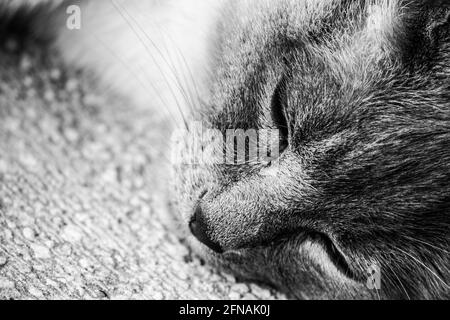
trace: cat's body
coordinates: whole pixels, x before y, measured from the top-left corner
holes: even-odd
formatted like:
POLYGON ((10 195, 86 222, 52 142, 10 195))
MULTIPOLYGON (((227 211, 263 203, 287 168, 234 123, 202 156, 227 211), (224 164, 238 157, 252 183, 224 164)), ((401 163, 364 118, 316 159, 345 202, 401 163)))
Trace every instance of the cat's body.
MULTIPOLYGON (((450 48, 448 7, 419 1, 282 0, 278 1, 243 0, 210 2, 198 1, 194 10, 188 5, 173 9, 156 1, 149 2, 156 10, 138 19, 119 1, 110 13, 99 12, 105 2, 84 11, 98 19, 87 20, 80 33, 64 30, 58 39, 60 49, 68 60, 106 74, 107 82, 142 106, 166 107, 176 129, 185 126, 179 112, 223 133, 228 129, 278 129, 281 135, 280 156, 272 162, 251 162, 239 165, 215 163, 195 164, 181 139, 181 160, 174 163, 174 210, 182 229, 191 229, 195 237, 186 232, 190 245, 201 254, 245 277, 273 284, 299 298, 450 298, 450 258, 450 48), (86 48, 100 47, 107 51, 85 53, 86 48), (157 32, 161 25, 169 26, 164 36, 157 32), (132 76, 122 78, 121 68, 132 76), (106 31, 114 30, 113 37, 107 38, 106 31), (169 54, 180 50, 184 57, 169 54), (149 72, 148 77, 139 78, 139 74, 149 72), (153 90, 145 89, 149 80, 153 90)), ((195 139, 202 139, 190 130, 195 139)))

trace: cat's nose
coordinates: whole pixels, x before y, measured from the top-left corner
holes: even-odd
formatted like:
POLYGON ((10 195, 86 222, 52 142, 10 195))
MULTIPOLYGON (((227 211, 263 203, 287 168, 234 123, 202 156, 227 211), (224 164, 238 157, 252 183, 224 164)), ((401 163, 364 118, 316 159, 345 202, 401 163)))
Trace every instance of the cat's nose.
POLYGON ((201 242, 217 253, 221 253, 224 251, 218 243, 213 241, 207 234, 207 225, 206 225, 202 210, 199 204, 195 209, 194 213, 189 224, 190 229, 193 235, 201 242))

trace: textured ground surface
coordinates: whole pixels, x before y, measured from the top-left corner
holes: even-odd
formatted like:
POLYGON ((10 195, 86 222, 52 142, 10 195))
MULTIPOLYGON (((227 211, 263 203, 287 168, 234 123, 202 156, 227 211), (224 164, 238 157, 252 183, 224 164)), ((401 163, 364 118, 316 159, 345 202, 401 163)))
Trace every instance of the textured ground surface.
POLYGON ((157 166, 165 159, 158 150, 168 137, 150 114, 135 112, 120 99, 106 99, 87 77, 62 67, 57 57, 43 59, 37 49, 18 54, 13 42, 5 44, 9 53, 0 52, 0 299, 21 298, 103 298, 198 299, 281 298, 278 294, 254 285, 237 283, 232 276, 220 274, 190 256, 188 251, 167 228, 164 223, 165 208, 160 204, 158 191, 163 189, 163 179, 157 179, 156 172, 163 173, 157 166))

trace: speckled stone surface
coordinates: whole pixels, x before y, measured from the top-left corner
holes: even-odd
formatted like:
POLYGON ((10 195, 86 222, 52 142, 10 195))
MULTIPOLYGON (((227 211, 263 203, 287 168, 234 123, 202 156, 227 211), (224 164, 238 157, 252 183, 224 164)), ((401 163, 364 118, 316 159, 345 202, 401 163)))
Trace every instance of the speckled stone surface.
POLYGON ((284 298, 280 294, 254 284, 237 283, 233 276, 221 273, 190 256, 189 251, 165 223, 167 210, 161 202, 165 171, 159 167, 165 160, 162 150, 169 137, 162 124, 155 122, 152 112, 134 111, 126 102, 98 89, 91 77, 63 66, 56 54, 50 55, 35 47, 18 53, 15 42, 5 44, 0 53, 0 299, 259 299, 284 298))

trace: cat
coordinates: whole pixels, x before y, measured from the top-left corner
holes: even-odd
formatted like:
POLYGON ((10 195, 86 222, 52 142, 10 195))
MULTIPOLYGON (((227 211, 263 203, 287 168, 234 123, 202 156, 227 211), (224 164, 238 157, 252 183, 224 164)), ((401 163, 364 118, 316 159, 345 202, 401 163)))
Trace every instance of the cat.
POLYGON ((192 232, 208 249, 201 248, 221 265, 225 264, 246 278, 263 279, 280 287, 299 298, 449 298, 449 169, 450 117, 448 11, 417 2, 397 1, 287 1, 231 1, 217 27, 217 35, 213 44, 215 61, 209 94, 204 103, 207 107, 199 118, 205 126, 218 129, 225 135, 228 129, 279 129, 283 148, 277 162, 243 164, 205 163, 198 166, 190 162, 188 149, 180 148, 180 155, 188 154, 175 170, 175 193, 184 195, 180 205, 192 232), (379 286, 374 288, 372 281, 379 275, 379 286))
MULTIPOLYGON (((245 279, 271 284, 295 298, 308 299, 450 299, 450 48, 449 7, 447 1, 391 0, 270 0, 174 1, 163 3, 155 0, 147 2, 152 9, 132 10, 138 3, 87 1, 79 4, 84 14, 80 31, 58 28, 64 19, 47 23, 41 10, 1 10, 14 18, 1 29, 24 32, 25 19, 39 24, 34 37, 54 43, 68 62, 90 69, 116 90, 131 97, 136 105, 162 110, 174 129, 170 203, 179 231, 190 247, 204 259, 245 279), (250 157, 252 135, 272 132, 270 144, 276 147, 263 159, 250 157), (238 133, 250 137, 244 147, 244 161, 238 161, 238 133), (199 162, 197 152, 204 152, 199 162)), ((50 16, 67 16, 67 12, 41 5, 50 16)), ((261 148, 260 140, 252 147, 261 148)), ((66 8, 69 1, 57 8, 66 8)))

